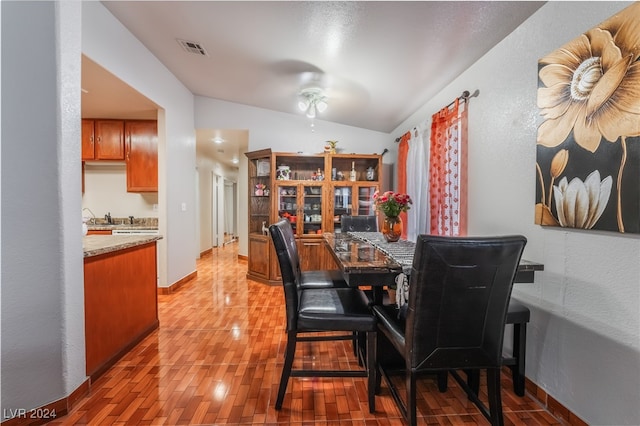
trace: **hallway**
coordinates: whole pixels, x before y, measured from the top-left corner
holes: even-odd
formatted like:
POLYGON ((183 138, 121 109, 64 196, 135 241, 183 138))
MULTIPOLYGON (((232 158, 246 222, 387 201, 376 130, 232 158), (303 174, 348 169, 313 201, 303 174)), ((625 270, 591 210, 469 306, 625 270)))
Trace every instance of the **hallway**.
MULTIPOLYGON (((237 260, 238 242, 214 250, 197 261, 198 276, 173 294, 158 296, 160 327, 137 346, 92 385, 90 395, 80 400, 68 415, 49 424, 54 425, 211 425, 218 424, 275 425, 279 424, 350 425, 404 425, 385 384, 376 400, 376 414, 368 413, 365 379, 359 378, 329 379, 291 379, 281 412, 273 408, 281 370, 286 337, 282 290, 280 286, 269 286, 246 280, 246 262, 237 260)), ((447 393, 439 393, 434 379, 426 378, 421 382, 419 410, 420 424, 449 424, 484 425, 488 423, 452 379, 447 393)), ((506 424, 548 425, 560 423, 528 395, 522 398, 513 394, 509 375, 503 374, 503 402, 506 424)), ((338 360, 342 367, 359 368, 349 342, 324 342, 312 348, 303 344, 298 350, 304 352, 304 362, 326 366, 329 360, 338 360)))

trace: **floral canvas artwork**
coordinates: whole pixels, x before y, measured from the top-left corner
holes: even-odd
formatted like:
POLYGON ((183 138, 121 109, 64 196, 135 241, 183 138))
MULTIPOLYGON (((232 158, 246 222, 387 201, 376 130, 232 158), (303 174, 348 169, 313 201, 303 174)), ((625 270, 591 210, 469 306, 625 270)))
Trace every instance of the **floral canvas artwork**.
POLYGON ((543 120, 538 128, 537 141, 535 222, 541 225, 633 233, 640 233, 640 3, 634 3, 598 26, 590 30, 539 60, 537 102, 543 120))

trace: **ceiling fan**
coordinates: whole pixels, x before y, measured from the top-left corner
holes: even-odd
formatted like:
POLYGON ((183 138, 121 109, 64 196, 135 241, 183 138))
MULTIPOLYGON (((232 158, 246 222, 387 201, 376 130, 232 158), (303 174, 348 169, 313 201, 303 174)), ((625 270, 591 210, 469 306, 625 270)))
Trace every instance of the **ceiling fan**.
POLYGON ((328 108, 328 98, 322 88, 316 87, 308 87, 300 90, 298 94, 299 97, 298 106, 301 111, 305 112, 308 118, 315 118, 317 112, 322 113, 328 108))
POLYGON ((362 85, 355 81, 329 73, 310 63, 296 60, 285 60, 271 65, 273 79, 271 87, 275 87, 283 93, 289 93, 287 98, 290 106, 304 113, 310 118, 317 118, 321 113, 326 113, 322 118, 331 121, 339 121, 342 115, 351 111, 364 108, 370 100, 370 95, 362 85))

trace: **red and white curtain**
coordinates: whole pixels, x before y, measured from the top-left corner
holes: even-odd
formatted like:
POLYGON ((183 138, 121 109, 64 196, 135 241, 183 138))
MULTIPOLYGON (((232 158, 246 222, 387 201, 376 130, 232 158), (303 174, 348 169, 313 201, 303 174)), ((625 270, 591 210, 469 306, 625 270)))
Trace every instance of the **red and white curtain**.
POLYGON ((467 103, 461 106, 457 98, 451 107, 445 107, 432 117, 430 144, 429 181, 430 235, 459 236, 467 235, 467 103))
POLYGON ((444 108, 432 116, 430 134, 427 123, 420 125, 402 136, 398 148, 397 173, 397 192, 409 194, 414 202, 409 212, 400 214, 404 224, 402 238, 415 241, 419 234, 427 234, 449 236, 461 236, 467 233, 467 102, 461 104, 457 98, 452 104, 444 108))

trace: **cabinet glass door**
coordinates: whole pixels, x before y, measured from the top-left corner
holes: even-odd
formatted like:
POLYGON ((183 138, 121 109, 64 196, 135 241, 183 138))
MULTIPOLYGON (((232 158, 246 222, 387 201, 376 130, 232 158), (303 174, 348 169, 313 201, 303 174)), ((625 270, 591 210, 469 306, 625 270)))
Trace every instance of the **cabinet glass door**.
POLYGON ((376 215, 375 204, 373 198, 374 193, 377 189, 377 186, 360 186, 358 189, 358 200, 357 215, 376 215))
POLYGON ((306 185, 302 185, 302 194, 303 198, 301 198, 303 218, 304 227, 303 234, 322 234, 323 230, 323 219, 322 214, 323 210, 322 199, 322 186, 316 185, 306 185))
POLYGON ((248 230, 249 234, 255 234, 266 235, 266 231, 269 224, 270 218, 271 200, 270 196, 271 188, 271 180, 269 167, 270 161, 269 157, 255 157, 248 155, 250 160, 248 164, 249 178, 249 228, 248 230))
POLYGON ((278 185, 276 188, 278 215, 280 218, 284 218, 290 221, 294 234, 298 234, 298 220, 297 216, 298 206, 297 198, 298 194, 297 185, 278 185))
POLYGON ((333 216, 334 232, 341 232, 341 215, 353 215, 353 190, 352 186, 347 186, 335 185, 333 191, 333 216))

